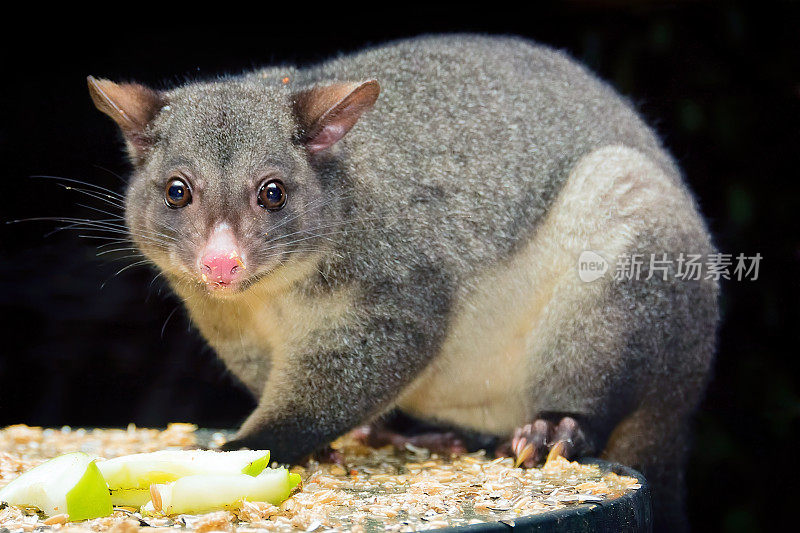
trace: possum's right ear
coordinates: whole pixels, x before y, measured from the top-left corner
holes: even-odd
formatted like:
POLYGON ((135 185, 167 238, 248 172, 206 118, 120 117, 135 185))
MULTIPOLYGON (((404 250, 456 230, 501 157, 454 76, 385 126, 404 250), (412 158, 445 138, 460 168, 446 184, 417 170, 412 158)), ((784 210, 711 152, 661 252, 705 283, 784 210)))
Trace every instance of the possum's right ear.
POLYGON ((140 84, 126 83, 118 84, 106 79, 99 79, 89 76, 87 79, 90 95, 96 107, 115 121, 123 133, 133 159, 137 160, 149 149, 153 141, 147 134, 147 126, 166 103, 162 94, 140 84))
POLYGON ((301 91, 294 96, 294 110, 302 129, 302 139, 309 152, 315 153, 330 147, 344 136, 356 123, 363 113, 370 109, 376 101, 380 92, 380 86, 375 79, 361 82, 347 83, 334 83, 301 91))

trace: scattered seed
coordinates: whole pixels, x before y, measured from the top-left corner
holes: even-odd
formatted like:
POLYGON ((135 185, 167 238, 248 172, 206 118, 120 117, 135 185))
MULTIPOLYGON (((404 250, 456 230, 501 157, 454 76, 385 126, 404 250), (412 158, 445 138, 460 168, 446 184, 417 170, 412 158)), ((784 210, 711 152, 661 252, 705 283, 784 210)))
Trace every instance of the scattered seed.
POLYGON ((43 521, 43 524, 48 525, 64 524, 68 522, 69 516, 68 514, 59 514, 51 517, 43 521))
MULTIPOLYGON (((499 521, 512 525, 517 517, 561 509, 581 503, 601 501, 640 488, 636 479, 603 472, 596 466, 573 463, 556 453, 550 455, 544 468, 514 469, 513 458, 490 458, 484 453, 439 458, 422 448, 396 450, 391 447, 375 449, 364 446, 348 435, 332 444, 332 448, 342 455, 344 465, 312 463, 290 469, 303 477, 303 489, 277 507, 261 502, 246 502, 234 513, 223 511, 197 516, 150 518, 145 522, 138 513, 117 509, 111 517, 71 525, 48 524, 33 514, 14 507, 0 507, 0 528, 29 531, 61 528, 59 532, 113 530, 109 533, 136 533, 139 526, 149 526, 148 533, 175 532, 176 528, 237 531, 241 533, 305 531, 409 531, 499 521)), ((12 426, 0 430, 0 486, 50 457, 76 450, 81 450, 105 457, 169 448, 178 449, 197 444, 194 426, 171 424, 165 432, 132 426, 123 430, 49 430, 24 426, 12 426)), ((219 433, 210 436, 212 446, 221 444, 227 435, 219 433)), ((151 495, 155 509, 164 507, 157 490, 151 495)))

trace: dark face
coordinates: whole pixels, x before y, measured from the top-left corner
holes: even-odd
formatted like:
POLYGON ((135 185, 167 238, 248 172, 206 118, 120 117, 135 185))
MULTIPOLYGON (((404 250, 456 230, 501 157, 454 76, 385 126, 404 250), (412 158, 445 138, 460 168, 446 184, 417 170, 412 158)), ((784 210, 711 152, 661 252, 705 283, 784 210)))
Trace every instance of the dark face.
POLYGON ((332 217, 334 204, 328 201, 312 168, 308 150, 297 139, 297 123, 290 104, 288 90, 256 84, 227 82, 189 86, 168 93, 165 105, 149 125, 153 141, 138 166, 126 199, 126 218, 131 232, 139 247, 175 282, 199 285, 218 296, 242 291, 279 269, 323 251, 323 240, 313 237, 313 229, 321 226, 322 217, 332 217))

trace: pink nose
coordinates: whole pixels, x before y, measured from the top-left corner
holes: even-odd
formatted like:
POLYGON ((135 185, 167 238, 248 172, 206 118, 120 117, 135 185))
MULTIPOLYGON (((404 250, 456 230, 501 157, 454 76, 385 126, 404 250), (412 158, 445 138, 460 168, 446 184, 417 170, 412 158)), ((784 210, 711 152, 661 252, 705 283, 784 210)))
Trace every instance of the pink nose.
POLYGON ((215 251, 205 254, 201 259, 203 280, 210 284, 214 284, 222 286, 228 286, 237 280, 244 266, 241 259, 236 251, 215 251))

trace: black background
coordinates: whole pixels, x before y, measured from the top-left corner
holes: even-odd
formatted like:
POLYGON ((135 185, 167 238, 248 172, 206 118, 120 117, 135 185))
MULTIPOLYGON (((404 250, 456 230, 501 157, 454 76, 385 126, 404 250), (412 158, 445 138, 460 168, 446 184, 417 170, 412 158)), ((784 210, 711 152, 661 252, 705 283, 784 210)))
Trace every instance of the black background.
MULTIPOLYGON (((84 180, 122 192, 127 168, 114 124, 92 107, 85 88, 86 74, 143 82, 159 88, 276 62, 308 62, 390 39, 443 30, 521 34, 569 51, 629 97, 660 133, 683 167, 721 251, 764 256, 758 281, 725 282, 721 301, 723 318, 714 377, 696 419, 694 450, 689 471, 690 513, 697 530, 765 530, 797 492, 796 473, 788 466, 795 460, 800 414, 797 360, 800 240, 795 214, 798 191, 799 15, 795 5, 781 4, 752 8, 737 4, 571 3, 540 5, 534 12, 487 12, 486 8, 438 8, 281 5, 297 12, 223 12, 202 24, 187 20, 186 11, 162 9, 135 18, 125 12, 88 25, 75 10, 43 21, 40 14, 12 21, 4 37, 0 140, 2 184, 0 221, 39 216, 103 216, 77 204, 106 208, 101 203, 30 175, 44 174, 84 180)), ((236 384, 189 324, 177 301, 149 267, 135 267, 114 275, 133 260, 96 258, 95 242, 67 230, 44 238, 55 223, 30 222, 0 225, 0 424, 99 426, 162 426, 169 421, 191 421, 207 427, 235 427, 254 405, 236 384)))

